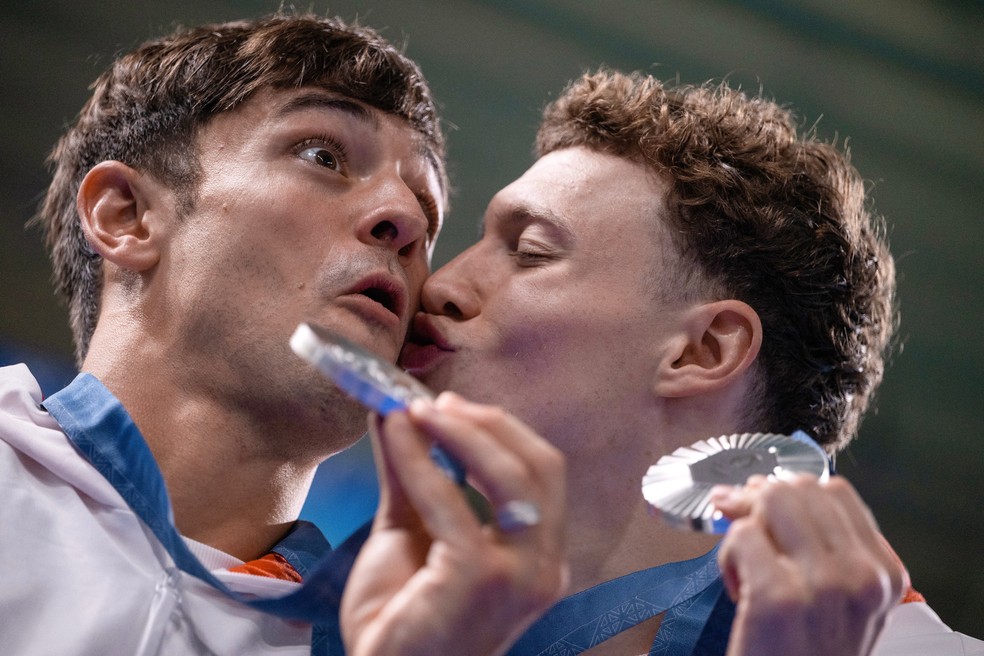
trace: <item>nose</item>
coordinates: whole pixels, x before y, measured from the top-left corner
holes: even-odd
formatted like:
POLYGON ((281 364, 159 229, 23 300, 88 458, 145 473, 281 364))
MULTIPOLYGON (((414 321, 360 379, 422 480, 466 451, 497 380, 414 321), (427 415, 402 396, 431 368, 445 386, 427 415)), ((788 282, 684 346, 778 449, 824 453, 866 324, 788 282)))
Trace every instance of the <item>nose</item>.
POLYGON ((481 289, 475 274, 479 273, 473 265, 476 245, 463 252, 429 276, 423 287, 421 301, 426 313, 440 315, 459 320, 466 320, 477 316, 481 309, 481 289))
POLYGON ((367 198, 369 212, 365 214, 357 229, 359 239, 365 243, 389 249, 397 253, 401 261, 407 262, 422 256, 426 257, 429 226, 431 222, 417 196, 403 181, 399 180, 385 185, 367 198))

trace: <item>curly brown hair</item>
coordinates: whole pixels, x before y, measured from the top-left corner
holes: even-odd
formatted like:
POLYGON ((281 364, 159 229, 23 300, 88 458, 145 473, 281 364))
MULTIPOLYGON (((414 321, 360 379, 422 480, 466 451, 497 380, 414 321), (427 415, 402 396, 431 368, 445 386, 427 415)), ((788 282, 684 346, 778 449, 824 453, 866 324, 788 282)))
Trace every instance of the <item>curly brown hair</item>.
POLYGON ((101 258, 87 245, 75 206, 80 183, 90 169, 101 161, 116 160, 153 175, 176 190, 181 213, 191 209, 200 174, 195 150, 197 131, 217 114, 233 110, 264 88, 287 89, 316 85, 401 117, 423 136, 447 201, 445 142, 429 87, 416 64, 372 29, 309 14, 277 14, 259 19, 178 29, 173 34, 147 42, 117 60, 93 83, 93 94, 47 159, 54 176, 41 208, 32 222, 41 225, 53 264, 55 288, 68 305, 77 361, 83 361, 98 317, 102 270, 101 258))
POLYGON ((883 220, 868 209, 863 181, 850 162, 848 150, 820 141, 812 130, 801 135, 790 111, 765 98, 751 97, 724 84, 669 87, 652 77, 637 73, 628 75, 603 70, 577 79, 545 111, 537 139, 538 156, 566 147, 582 146, 638 160, 672 180, 669 232, 686 261, 695 262, 702 291, 713 289, 751 305, 762 319, 764 337, 759 363, 761 373, 759 400, 750 404, 750 418, 763 431, 784 432, 805 429, 832 454, 845 446, 853 437, 883 373, 896 322, 894 262, 887 245, 883 220))

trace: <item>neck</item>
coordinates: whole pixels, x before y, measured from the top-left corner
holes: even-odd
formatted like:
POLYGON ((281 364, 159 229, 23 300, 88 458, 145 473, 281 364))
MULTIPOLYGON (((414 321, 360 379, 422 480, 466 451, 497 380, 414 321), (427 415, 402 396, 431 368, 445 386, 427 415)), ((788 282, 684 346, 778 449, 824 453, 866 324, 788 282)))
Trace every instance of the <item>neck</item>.
MULTIPOLYGON (((697 439, 686 436, 673 437, 666 432, 657 443, 630 453, 625 439, 597 440, 601 444, 626 446, 585 457, 575 454, 568 458, 569 522, 567 546, 572 578, 571 592, 575 593, 621 576, 672 562, 692 559, 707 553, 718 541, 718 537, 673 529, 652 516, 641 493, 641 480, 647 468, 661 456, 697 439)), ((659 627, 658 616, 608 640, 589 652, 593 656, 639 654, 648 653, 659 627)), ((643 435, 644 426, 635 426, 632 431, 621 425, 620 435, 643 435)))
POLYGON ((249 398, 226 394, 227 389, 204 368, 183 365, 180 352, 116 338, 109 346, 96 336, 82 369, 95 375, 120 400, 141 431, 164 477, 174 512, 176 527, 181 534, 247 561, 259 557, 284 536, 298 516, 318 464, 327 456, 353 443, 360 433, 346 420, 335 426, 325 421, 323 413, 297 411, 286 398, 275 413, 269 411, 272 399, 259 411, 249 398), (340 426, 349 426, 347 431, 336 430, 340 426))
MULTIPOLYGON (((572 513, 567 544, 572 576, 572 594, 624 575, 665 564, 699 557, 714 547, 718 537, 672 529, 651 516, 636 485, 635 500, 626 498, 623 506, 611 505, 610 508, 626 508, 626 512, 595 513, 593 518, 588 514, 572 513)), ((647 654, 659 629, 661 616, 656 616, 604 642, 588 652, 592 656, 623 656, 627 654, 647 654)), ((592 494, 591 489, 571 490, 571 508, 577 508, 575 504, 592 494)))

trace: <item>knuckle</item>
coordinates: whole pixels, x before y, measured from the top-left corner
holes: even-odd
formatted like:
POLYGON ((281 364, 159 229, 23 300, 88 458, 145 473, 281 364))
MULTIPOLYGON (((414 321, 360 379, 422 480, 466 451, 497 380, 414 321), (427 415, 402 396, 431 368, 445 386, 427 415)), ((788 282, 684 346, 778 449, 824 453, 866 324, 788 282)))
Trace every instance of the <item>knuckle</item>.
POLYGON ((890 600, 895 603, 902 598, 909 583, 908 574, 901 564, 893 561, 888 569, 888 581, 890 600))
MULTIPOLYGON (((896 596, 895 591, 896 587, 891 575, 885 568, 877 566, 868 566, 865 570, 864 574, 857 577, 855 593, 858 604, 866 608, 879 608, 889 606, 896 596)), ((901 597, 901 577, 898 585, 899 595, 901 597)))
POLYGON ((524 487, 528 487, 531 477, 531 473, 528 462, 513 458, 501 458, 497 465, 497 476, 501 480, 512 481, 514 485, 518 485, 524 487))
POLYGON ((752 613, 760 622, 768 618, 772 619, 798 617, 808 613, 813 607, 813 595, 809 594, 797 580, 793 579, 780 586, 771 586, 757 591, 749 591, 748 596, 749 603, 746 608, 746 612, 752 613))
POLYGON ((543 453, 541 463, 544 473, 552 478, 564 478, 566 471, 566 458, 560 450, 552 445, 546 444, 543 453))
POLYGON ((475 415, 475 419, 478 424, 484 428, 500 425, 507 420, 510 415, 502 408, 498 406, 488 405, 481 405, 476 407, 475 415))
POLYGON ((830 478, 825 485, 825 487, 829 495, 838 500, 846 507, 852 507, 861 506, 867 509, 854 487, 847 479, 839 476, 835 476, 830 478))
POLYGON ((842 559, 837 563, 832 564, 828 571, 837 572, 817 584, 817 596, 827 606, 844 605, 861 614, 868 614, 872 611, 889 606, 893 596, 893 585, 890 572, 874 559, 854 558, 846 561, 842 559))
POLYGON ((721 544, 718 556, 718 561, 724 569, 739 560, 741 549, 739 545, 746 543, 753 534, 761 531, 755 521, 747 517, 737 518, 732 522, 721 544))
POLYGON ((761 492, 758 503, 761 512, 766 516, 770 516, 776 512, 784 503, 790 488, 789 482, 775 481, 764 487, 761 492))
POLYGON ((512 599, 515 604, 526 608, 530 611, 543 611, 559 599, 566 590, 569 580, 569 568, 565 559, 560 557, 521 558, 515 556, 511 557, 501 554, 485 558, 474 587, 480 594, 490 599, 507 597, 512 599))
POLYGON ((735 543, 747 540, 753 533, 757 533, 761 530, 757 522, 750 517, 745 516, 734 520, 726 533, 725 543, 721 548, 730 547, 735 543))
POLYGON ((882 574, 881 576, 873 577, 864 581, 858 585, 855 598, 856 600, 855 605, 868 609, 875 609, 884 607, 889 604, 890 596, 890 585, 887 574, 882 574))

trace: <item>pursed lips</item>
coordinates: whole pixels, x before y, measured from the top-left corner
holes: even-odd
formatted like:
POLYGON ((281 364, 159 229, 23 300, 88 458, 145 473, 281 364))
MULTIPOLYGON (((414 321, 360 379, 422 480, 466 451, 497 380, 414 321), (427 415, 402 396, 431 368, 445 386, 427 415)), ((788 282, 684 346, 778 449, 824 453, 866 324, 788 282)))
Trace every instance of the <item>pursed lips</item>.
POLYGON ((411 373, 422 374, 441 359, 457 350, 447 339, 434 324, 429 315, 419 312, 415 316, 408 339, 402 351, 399 362, 402 367, 411 373))

